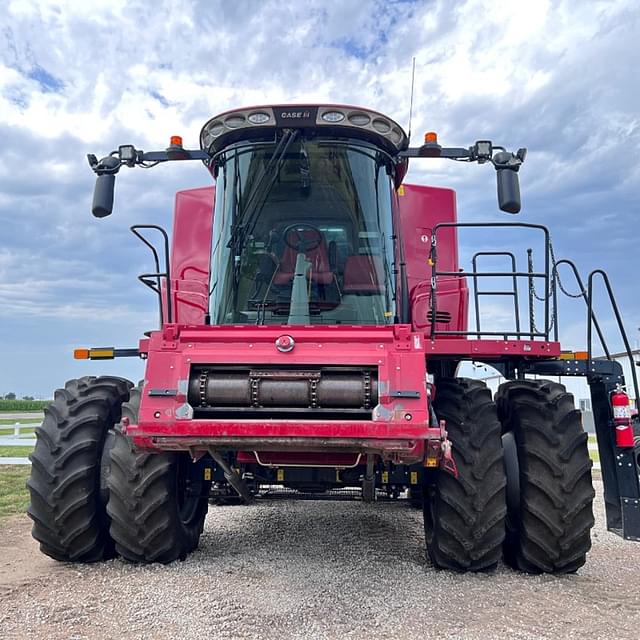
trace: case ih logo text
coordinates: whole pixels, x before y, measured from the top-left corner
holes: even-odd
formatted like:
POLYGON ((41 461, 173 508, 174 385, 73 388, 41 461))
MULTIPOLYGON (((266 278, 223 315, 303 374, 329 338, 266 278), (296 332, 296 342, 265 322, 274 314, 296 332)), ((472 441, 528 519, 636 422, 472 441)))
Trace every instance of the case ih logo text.
POLYGON ((284 119, 284 118, 297 119, 303 119, 310 118, 311 115, 309 111, 284 111, 280 113, 280 117, 284 119))

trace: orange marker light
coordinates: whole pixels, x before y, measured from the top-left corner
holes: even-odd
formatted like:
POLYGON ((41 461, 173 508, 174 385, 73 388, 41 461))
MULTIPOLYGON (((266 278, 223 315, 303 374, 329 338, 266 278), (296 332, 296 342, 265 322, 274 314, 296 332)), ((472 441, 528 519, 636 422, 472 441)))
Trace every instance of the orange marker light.
POLYGON ((89 349, 84 349, 80 348, 82 349, 75 349, 74 352, 74 359, 89 359, 90 351, 89 349))
POLYGON ((424 138, 424 142, 427 143, 437 143, 437 133, 435 132, 426 132, 424 138))
POLYGON ((183 140, 181 136, 180 136, 175 135, 170 137, 170 144, 171 146, 175 146, 182 147, 183 143, 183 140))

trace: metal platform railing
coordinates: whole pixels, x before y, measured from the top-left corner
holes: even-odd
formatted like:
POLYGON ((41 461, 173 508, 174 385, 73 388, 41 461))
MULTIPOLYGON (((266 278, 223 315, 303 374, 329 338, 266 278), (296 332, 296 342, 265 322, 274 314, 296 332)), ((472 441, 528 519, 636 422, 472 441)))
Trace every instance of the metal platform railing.
POLYGON ((473 337, 477 338, 492 337, 531 339, 557 340, 558 332, 556 318, 557 301, 555 289, 552 285, 552 251, 549 231, 545 226, 528 223, 442 223, 434 226, 431 238, 430 263, 432 267, 431 282, 433 293, 431 297, 431 317, 437 317, 437 295, 438 279, 444 277, 471 278, 476 323, 475 331, 453 331, 437 329, 434 322, 431 326, 431 338, 443 336, 473 337), (544 270, 534 271, 530 250, 528 254, 528 270, 518 272, 515 254, 509 251, 479 251, 474 254, 472 260, 472 271, 442 271, 437 269, 438 257, 438 232, 444 229, 473 229, 503 228, 516 229, 530 229, 542 234, 544 242, 544 270), (480 298, 484 296, 496 296, 511 297, 514 305, 514 325, 512 329, 502 330, 483 330, 481 326, 480 298), (518 283, 520 279, 526 279, 529 292, 529 323, 528 330, 523 330, 521 325, 518 283), (511 268, 503 271, 483 271, 478 268, 479 259, 489 257, 509 257, 511 268), (544 327, 538 329, 535 324, 534 311, 535 283, 542 281, 543 293, 539 299, 543 305, 544 327), (508 278, 512 288, 505 290, 480 290, 480 278, 508 278))
POLYGON ((603 283, 616 323, 616 327, 624 345, 625 353, 631 363, 631 376, 636 398, 640 397, 638 391, 638 378, 633 362, 632 350, 608 276, 602 269, 596 269, 589 273, 586 287, 574 262, 567 259, 556 260, 548 228, 543 225, 517 222, 462 223, 458 222, 436 224, 432 230, 430 256, 432 293, 430 302, 432 319, 438 317, 438 292, 439 277, 470 278, 475 319, 475 330, 457 331, 438 329, 435 322, 431 324, 430 335, 432 339, 444 336, 451 336, 476 338, 501 337, 505 340, 514 339, 538 339, 558 341, 558 290, 568 297, 583 300, 587 310, 587 328, 586 332, 587 358, 590 362, 593 358, 593 334, 594 330, 607 360, 612 360, 611 352, 594 309, 594 282, 599 278, 603 283), (527 249, 527 271, 518 271, 516 256, 513 251, 478 251, 472 255, 472 271, 450 271, 438 270, 438 233, 444 229, 528 229, 542 234, 544 242, 543 271, 534 270, 533 249, 527 249), (513 300, 513 327, 505 330, 484 330, 481 325, 481 298, 497 296, 513 300), (528 293, 528 331, 522 328, 519 283, 523 278, 526 282, 528 293), (503 271, 481 270, 479 265, 488 258, 507 258, 510 268, 503 271), (559 269, 564 265, 568 267, 579 289, 578 293, 570 293, 562 284, 559 269), (508 279, 509 285, 504 289, 481 289, 481 278, 508 279), (537 328, 535 318, 536 302, 543 306, 544 327, 537 328), (536 291, 535 282, 543 284, 543 291, 540 296, 536 291))

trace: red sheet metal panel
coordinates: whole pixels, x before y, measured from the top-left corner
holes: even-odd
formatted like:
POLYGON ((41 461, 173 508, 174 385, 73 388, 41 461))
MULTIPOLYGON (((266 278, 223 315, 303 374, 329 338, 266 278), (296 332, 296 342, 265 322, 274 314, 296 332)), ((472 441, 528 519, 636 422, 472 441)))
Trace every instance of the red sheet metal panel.
MULTIPOLYGON (((404 245, 408 284, 412 309, 413 325, 416 330, 430 330, 431 280, 431 266, 429 262, 432 229, 436 224, 446 222, 457 222, 455 191, 444 188, 404 184, 398 191, 399 219, 404 245)), ((466 331, 468 316, 468 290, 465 277, 439 277, 437 299, 437 330, 466 331)), ((459 271, 458 259, 457 229, 445 228, 438 232, 438 271, 459 271)))
POLYGON ((204 316, 207 311, 211 246, 212 241, 213 207, 215 195, 215 186, 181 191, 176 194, 171 259, 171 285, 173 301, 177 322, 184 324, 199 325, 204 323, 204 316))

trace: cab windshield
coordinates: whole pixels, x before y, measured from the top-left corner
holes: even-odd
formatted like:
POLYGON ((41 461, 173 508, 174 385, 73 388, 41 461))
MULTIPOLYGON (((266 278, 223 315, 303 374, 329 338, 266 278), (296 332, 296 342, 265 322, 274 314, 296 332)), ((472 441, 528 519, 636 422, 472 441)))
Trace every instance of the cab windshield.
POLYGON ((396 316, 395 265, 391 204, 392 184, 389 175, 389 157, 374 146, 357 140, 305 138, 298 131, 285 131, 279 140, 272 142, 243 142, 227 148, 218 160, 218 166, 211 274, 210 311, 212 324, 392 324, 396 316))

